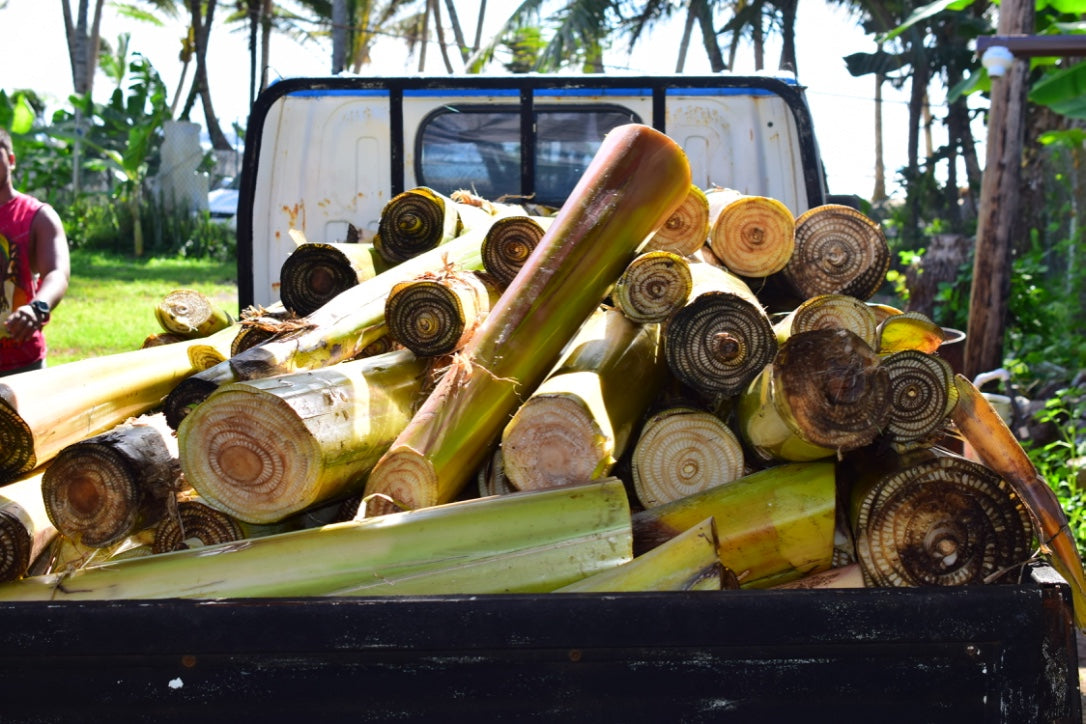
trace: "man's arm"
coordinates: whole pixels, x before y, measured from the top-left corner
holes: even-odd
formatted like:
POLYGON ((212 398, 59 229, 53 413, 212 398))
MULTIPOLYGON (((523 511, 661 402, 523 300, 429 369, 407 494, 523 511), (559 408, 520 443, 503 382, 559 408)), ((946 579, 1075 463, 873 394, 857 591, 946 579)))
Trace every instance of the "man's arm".
MULTIPOLYGON (((47 302, 52 310, 58 305, 66 293, 70 276, 70 258, 66 236, 58 214, 51 206, 45 205, 36 213, 31 225, 31 268, 40 276, 39 289, 34 298, 47 302)), ((35 310, 28 304, 17 308, 6 320, 7 333, 17 341, 24 341, 36 330, 43 326, 35 310)))
POLYGON ((70 259, 67 239, 59 216, 51 206, 45 205, 38 211, 32 223, 32 253, 31 258, 34 270, 40 277, 39 289, 35 297, 48 303, 52 309, 58 306, 66 293, 70 276, 70 259))

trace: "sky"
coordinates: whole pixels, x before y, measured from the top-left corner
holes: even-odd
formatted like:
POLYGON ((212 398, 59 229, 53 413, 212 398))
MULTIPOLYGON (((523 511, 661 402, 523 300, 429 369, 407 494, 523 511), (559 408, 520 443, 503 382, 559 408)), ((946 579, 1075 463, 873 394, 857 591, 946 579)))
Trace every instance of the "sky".
MULTIPOLYGON (((873 40, 863 34, 843 10, 821 2, 800 2, 797 29, 798 81, 806 87, 815 130, 827 171, 830 191, 870 197, 874 182, 874 83, 870 77, 853 78, 847 71, 842 57, 854 52, 871 52, 876 48, 873 40)), ((8 91, 29 87, 60 104, 71 90, 71 76, 64 36, 61 3, 32 0, 9 0, 0 12, 0 25, 5 31, 5 61, 0 66, 0 87, 8 91)), ((210 81, 213 104, 225 130, 235 123, 246 126, 249 91, 248 33, 218 27, 212 33, 209 54, 210 81)), ((177 24, 161 28, 120 17, 107 7, 102 36, 113 43, 121 32, 131 33, 130 51, 144 54, 159 73, 172 95, 180 76, 179 49, 184 26, 177 24)), ((331 45, 301 44, 278 34, 271 41, 271 78, 326 76, 330 67, 331 45)), ((886 173, 889 192, 897 196, 901 193, 895 182, 898 169, 905 164, 907 136, 907 92, 885 86, 883 105, 886 173)), ((650 73, 661 73, 661 56, 666 59, 665 72, 674 68, 682 22, 677 22, 656 32, 651 45, 643 44, 628 55, 625 46, 612 51, 606 61, 611 68, 650 73)), ((417 73, 417 57, 407 58, 401 43, 389 40, 374 53, 381 63, 363 71, 395 76, 417 73)), ((690 73, 706 73, 709 69, 696 34, 684 70, 690 73)), ((752 53, 746 47, 734 68, 737 73, 753 73, 752 53)), ((431 48, 425 73, 446 74, 438 52, 431 48)), ((100 73, 96 80, 96 99, 112 91, 111 81, 100 73)), ((774 67, 780 50, 775 44, 766 51, 767 64, 774 67)), ((464 28, 474 28, 476 18, 463 13, 459 19, 464 28)), ((193 115, 193 120, 203 123, 202 111, 193 115)), ((932 109, 936 118, 941 115, 939 108, 932 109)))

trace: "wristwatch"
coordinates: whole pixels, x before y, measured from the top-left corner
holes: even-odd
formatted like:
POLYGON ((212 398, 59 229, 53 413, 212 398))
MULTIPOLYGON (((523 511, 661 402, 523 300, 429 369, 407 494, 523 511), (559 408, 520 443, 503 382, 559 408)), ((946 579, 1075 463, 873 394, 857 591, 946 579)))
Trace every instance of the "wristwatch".
POLYGON ((40 325, 43 325, 49 321, 51 313, 51 307, 46 301, 35 299, 30 302, 31 309, 33 309, 38 318, 40 325))

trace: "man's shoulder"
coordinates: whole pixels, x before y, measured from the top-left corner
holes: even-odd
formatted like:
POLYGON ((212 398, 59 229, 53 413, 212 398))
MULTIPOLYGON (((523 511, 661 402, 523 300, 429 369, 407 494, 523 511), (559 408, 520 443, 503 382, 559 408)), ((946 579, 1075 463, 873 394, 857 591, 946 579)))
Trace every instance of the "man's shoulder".
POLYGON ((5 203, 0 208, 0 212, 10 215, 32 215, 46 205, 44 202, 29 194, 17 191, 14 191, 11 199, 5 203))

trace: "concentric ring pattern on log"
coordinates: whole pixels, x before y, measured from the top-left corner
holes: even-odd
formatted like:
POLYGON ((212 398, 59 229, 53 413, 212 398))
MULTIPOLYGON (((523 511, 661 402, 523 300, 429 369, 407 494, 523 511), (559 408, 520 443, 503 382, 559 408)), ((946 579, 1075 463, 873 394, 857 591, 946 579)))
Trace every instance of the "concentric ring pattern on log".
POLYGON ((299 316, 307 316, 341 292, 356 285, 359 280, 358 274, 345 254, 335 246, 316 243, 308 243, 296 248, 282 264, 280 274, 280 297, 285 307, 299 316))
POLYGON ((984 583, 999 573, 1023 563, 1031 557, 1032 523, 1027 509, 1009 485, 989 469, 964 458, 936 456, 880 478, 859 501, 854 526, 858 558, 868 585, 882 586, 960 585, 984 583))
POLYGON ((881 226, 861 212, 844 205, 828 204, 810 209, 796 218, 794 251, 782 274, 803 298, 824 294, 847 294, 863 300, 871 299, 882 284, 889 266, 889 249, 881 226))
POLYGON ((888 438, 894 442, 903 443, 922 441, 940 431, 945 427, 957 394, 951 367, 945 360, 918 350, 903 350, 884 357, 881 365, 888 373, 890 385, 890 413, 885 432, 888 438))
POLYGON ((740 296, 726 292, 705 292, 674 314, 667 326, 665 351, 669 368, 681 382, 710 397, 736 394, 748 385, 777 354, 778 343, 767 315, 759 306, 740 296))
POLYGON ((545 227, 550 222, 535 217, 515 215, 496 219, 488 231, 482 243, 481 251, 484 268, 497 282, 503 288, 509 285, 520 270, 545 233, 545 227))

